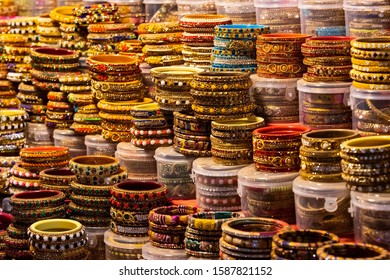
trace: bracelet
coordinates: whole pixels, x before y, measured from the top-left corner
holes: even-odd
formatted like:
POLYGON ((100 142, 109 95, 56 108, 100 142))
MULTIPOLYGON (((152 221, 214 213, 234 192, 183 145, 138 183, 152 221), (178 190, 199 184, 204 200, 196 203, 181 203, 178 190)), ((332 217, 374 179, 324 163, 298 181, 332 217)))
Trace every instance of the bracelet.
MULTIPOLYGON (((351 59, 352 65, 358 66, 375 67, 386 67, 390 66, 390 64, 388 61, 384 60, 378 60, 380 61, 364 59, 359 59, 352 57, 351 59)), ((369 72, 373 72, 375 71, 371 71, 369 72)))
POLYGON ((65 93, 78 93, 89 92, 91 89, 92 88, 88 85, 66 85, 62 84, 60 88, 60 92, 61 91, 65 93))
POLYGON ((110 201, 110 206, 120 210, 129 211, 136 212, 134 211, 141 212, 149 211, 152 209, 166 205, 166 198, 164 197, 159 198, 161 199, 150 200, 152 201, 146 201, 132 202, 119 200, 111 196, 110 201))
POLYGON ((182 33, 180 32, 169 32, 171 33, 166 33, 146 34, 141 34, 138 36, 138 40, 145 45, 154 44, 178 43, 182 42, 181 41, 182 33))
POLYGON ((163 233, 155 232, 151 230, 149 230, 148 233, 149 236, 151 241, 160 244, 175 244, 179 245, 180 244, 184 244, 184 238, 185 240, 184 233, 175 234, 169 233, 163 233))
POLYGON ((17 249, 25 249, 29 248, 29 240, 27 239, 18 239, 12 238, 9 236, 5 236, 4 238, 4 242, 5 246, 10 248, 17 249))
POLYGON ((135 226, 137 227, 128 226, 124 226, 119 224, 112 220, 111 219, 110 225, 110 229, 115 233, 121 235, 133 237, 141 237, 148 236, 148 233, 149 227, 142 227, 135 226))
POLYGON ((87 38, 88 42, 93 43, 99 43, 97 44, 104 43, 115 43, 119 42, 123 40, 135 39, 136 37, 135 33, 131 32, 122 32, 120 33, 88 33, 87 38))
POLYGON ((105 34, 109 33, 113 33, 126 32, 134 30, 135 26, 133 23, 116 23, 112 24, 89 24, 87 28, 89 33, 105 33, 105 34))
POLYGON ((41 185, 45 184, 47 185, 64 186, 68 186, 72 183, 71 182, 75 180, 75 175, 68 169, 70 168, 58 168, 54 169, 50 169, 42 170, 39 174, 41 185))
POLYGON ((125 74, 123 73, 119 75, 108 75, 100 73, 95 73, 91 72, 90 75, 91 79, 96 81, 105 82, 129 82, 140 81, 142 78, 140 72, 134 73, 132 72, 128 74, 125 74))
POLYGON ((217 231, 221 230, 221 227, 223 223, 233 218, 237 218, 241 215, 237 213, 227 212, 200 212, 198 213, 193 213, 188 220, 188 226, 194 229, 200 230, 211 231, 217 231))
POLYGON ((10 131, 14 132, 15 129, 15 132, 19 132, 19 129, 24 129, 26 126, 26 122, 3 122, 1 123, 0 124, 0 131, 10 131))
POLYGON ((2 123, 5 122, 26 121, 30 118, 29 117, 28 114, 23 110, 0 110, 0 120, 2 123))
POLYGON ((57 158, 68 157, 69 155, 69 148, 65 147, 45 146, 47 147, 39 147, 23 148, 20 152, 20 157, 21 157, 23 161, 29 161, 41 159, 46 159, 57 158))
POLYGON ((105 207, 101 207, 97 208, 93 207, 88 207, 80 206, 76 204, 72 201, 73 202, 70 202, 68 206, 70 211, 72 215, 81 216, 92 216, 92 217, 96 216, 101 217, 105 217, 109 216, 109 206, 105 207))
POLYGON ((42 207, 44 208, 49 207, 56 207, 64 204, 65 196, 64 194, 58 191, 47 191, 42 190, 38 191, 28 191, 16 194, 13 195, 9 203, 16 209, 32 209, 42 207))
POLYGON ((79 65, 79 63, 62 64, 48 63, 42 63, 32 62, 31 64, 34 69, 42 71, 61 72, 77 72, 79 65))
POLYGON ((81 17, 75 17, 73 22, 77 25, 85 25, 97 23, 112 23, 116 22, 120 19, 120 15, 116 12, 111 13, 107 13, 101 12, 103 13, 98 13, 82 15, 81 17))
POLYGON ((79 183, 75 181, 70 181, 70 186, 75 195, 93 196, 97 196, 102 197, 100 196, 108 197, 111 195, 110 193, 112 186, 108 185, 98 186, 88 185, 84 185, 79 183))
POLYGON ((69 163, 69 167, 70 171, 76 175, 77 180, 87 180, 105 181, 105 177, 117 174, 123 172, 119 164, 119 160, 115 158, 106 156, 97 156, 81 156, 75 157, 70 159, 69 163))
POLYGON ((36 48, 31 50, 30 56, 33 62, 36 63, 41 63, 46 64, 50 63, 67 64, 78 63, 79 58, 79 54, 76 52, 67 49, 55 48, 50 48, 42 47, 40 48, 36 48))
POLYGON ((144 86, 142 82, 138 80, 131 82, 124 82, 118 83, 108 82, 104 82, 92 80, 91 82, 92 86, 93 89, 98 91, 101 92, 113 92, 111 91, 118 92, 127 92, 137 90, 144 86))
POLYGON ((386 49, 388 46, 389 40, 385 37, 376 37, 374 38, 358 38, 351 41, 351 46, 358 49, 386 49))
POLYGON ((14 224, 10 223, 6 230, 6 231, 9 237, 16 239, 28 239, 27 230, 26 228, 18 228, 14 226, 14 224))
POLYGON ((386 162, 371 163, 373 164, 365 163, 360 163, 362 164, 347 162, 345 159, 341 160, 341 166, 342 172, 348 174, 348 175, 359 176, 375 176, 379 174, 386 174, 390 168, 390 165, 385 161, 386 162))
POLYGON ((124 211, 120 209, 114 208, 116 207, 111 207, 110 212, 111 218, 115 221, 122 224, 126 225, 141 226, 147 226, 148 224, 148 212, 144 212, 136 211, 134 212, 124 211))
POLYGON ((358 49, 352 47, 350 51, 351 55, 353 58, 371 60, 386 60, 390 57, 390 53, 389 51, 381 50, 383 51, 377 50, 371 50, 373 51, 358 49))
POLYGON ((35 179, 40 177, 39 174, 36 173, 29 170, 25 169, 20 166, 22 164, 20 163, 21 162, 17 163, 10 169, 10 173, 18 177, 25 178, 35 178, 35 179))
POLYGON ((173 226, 177 225, 181 225, 185 226, 188 222, 189 215, 199 212, 198 208, 189 206, 179 205, 181 206, 166 206, 153 209, 149 213, 149 221, 159 224, 164 225, 173 226))
POLYGON ((330 129, 328 130, 324 130, 318 131, 308 132, 302 135, 302 145, 310 149, 315 149, 313 150, 320 151, 339 150, 341 143, 347 140, 352 139, 359 137, 359 133, 355 131, 351 130, 334 130, 330 129))
POLYGON ((86 63, 90 71, 97 73, 108 74, 119 74, 122 72, 128 73, 131 72, 138 71, 139 67, 136 59, 127 56, 121 55, 98 55, 94 56, 87 57, 86 63))
POLYGON ((67 209, 69 207, 66 205, 60 205, 60 206, 48 208, 41 208, 37 210, 26 210, 20 211, 13 208, 12 210, 12 214, 15 218, 15 221, 22 222, 28 222, 35 221, 38 219, 48 219, 58 217, 64 217, 67 209))
POLYGON ((337 244, 329 244, 321 247, 317 249, 316 254, 320 260, 356 260, 360 259, 369 260, 381 260, 388 259, 388 252, 384 248, 374 245, 362 243, 339 243, 337 244))
POLYGON ((367 137, 354 139, 343 142, 340 146, 343 153, 349 155, 356 157, 361 157, 363 160, 365 155, 369 156, 373 156, 380 155, 388 151, 390 148, 387 137, 385 136, 374 136, 370 137, 367 137))
POLYGON ((107 197, 95 197, 79 195, 72 193, 69 198, 74 203, 81 206, 90 207, 104 207, 106 208, 110 206, 109 203, 109 198, 107 197))
POLYGON ((0 38, 0 42, 4 45, 15 44, 20 44, 24 45, 26 44, 28 40, 27 37, 21 34, 1 34, 0 38))

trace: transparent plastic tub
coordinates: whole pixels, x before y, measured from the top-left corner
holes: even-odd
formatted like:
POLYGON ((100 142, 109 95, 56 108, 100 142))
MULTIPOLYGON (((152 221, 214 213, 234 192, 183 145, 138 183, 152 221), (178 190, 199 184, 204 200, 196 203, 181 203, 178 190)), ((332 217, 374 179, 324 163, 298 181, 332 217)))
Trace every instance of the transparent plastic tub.
POLYGON ((270 27, 270 33, 300 33, 301 29, 300 12, 297 1, 275 0, 254 0, 254 6, 256 10, 256 23, 260 25, 265 25, 270 27))
POLYGON ((35 123, 27 122, 26 133, 27 142, 30 146, 31 144, 42 145, 54 145, 53 133, 53 129, 50 128, 45 125, 45 123, 35 123))
POLYGON ((298 176, 293 183, 293 190, 295 198, 296 224, 299 229, 313 229, 329 231, 341 236, 347 236, 353 234, 353 221, 348 209, 350 205, 350 192, 346 187, 346 182, 332 183, 322 183, 304 180, 298 176))
POLYGON ((313 129, 329 129, 333 128, 348 129, 352 128, 352 114, 351 109, 348 104, 351 83, 347 82, 321 83, 317 83, 307 82, 301 79, 297 83, 297 88, 299 92, 299 100, 300 104, 299 111, 300 123, 313 129))
POLYGON ((82 149, 86 150, 85 140, 85 136, 79 135, 74 132, 74 130, 68 129, 56 129, 53 131, 54 145, 57 146, 62 146, 67 147, 70 149, 82 149))
POLYGON ((157 165, 156 161, 154 157, 155 151, 151 150, 147 150, 140 148, 136 147, 128 142, 122 142, 117 145, 117 150, 115 153, 115 157, 119 159, 120 165, 126 168, 129 177, 133 179, 138 178, 144 180, 157 180, 157 165))
POLYGON ((238 0, 215 0, 216 9, 218 14, 227 15, 231 19, 233 24, 256 24, 256 12, 254 8, 254 4, 253 1, 243 0, 242 1, 238 0))
POLYGON ((362 242, 380 246, 390 251, 390 193, 362 193, 354 191, 351 191, 351 213, 353 217, 355 242, 362 242))
POLYGON ((342 3, 334 4, 336 3, 330 4, 325 3, 323 4, 309 5, 300 3, 299 6, 300 11, 301 29, 301 34, 309 34, 313 36, 345 36, 346 32, 345 23, 345 16, 343 7, 342 3))
POLYGON ((352 111, 352 118, 353 124, 352 128, 358 130, 363 135, 374 135, 389 134, 390 130, 390 90, 373 90, 359 89, 352 86, 351 89, 350 100, 350 104, 352 111))
POLYGON ((161 22, 167 21, 160 17, 164 17, 163 12, 167 13, 168 11, 167 10, 171 8, 175 9, 177 11, 176 1, 174 0, 142 0, 145 5, 145 20, 146 22, 155 21, 154 19, 158 18, 157 17, 161 18, 161 22), (163 9, 162 10, 163 6, 167 7, 163 9))
POLYGON ((167 249, 163 248, 155 247, 149 242, 142 246, 142 255, 143 259, 148 260, 187 260, 190 256, 186 254, 184 249, 167 249))
POLYGON ((241 211, 241 202, 240 197, 237 191, 238 187, 238 179, 237 177, 238 171, 247 165, 227 166, 214 163, 211 157, 197 158, 193 163, 192 176, 196 186, 196 198, 198 206, 208 211, 241 211))
POLYGON ((104 227, 85 227, 86 232, 88 237, 88 248, 90 252, 89 260, 105 260, 105 248, 104 235, 108 228, 104 227))
POLYGON ((250 95, 253 103, 257 105, 255 113, 259 116, 264 117, 267 123, 294 123, 299 122, 299 104, 297 86, 298 79, 276 79, 259 77, 256 73, 250 76, 253 84, 250 90, 250 95), (286 106, 284 110, 280 110, 280 106, 286 106))
POLYGON ((252 164, 238 171, 238 193, 241 198, 241 207, 243 211, 251 216, 270 218, 282 220, 290 224, 295 224, 295 217, 294 213, 295 209, 294 199, 294 195, 292 191, 292 184, 294 179, 298 176, 298 172, 285 172, 277 173, 271 172, 257 171, 254 164, 252 164))
POLYGON ((168 188, 168 192, 167 197, 177 199, 191 199, 195 198, 195 186, 191 178, 191 173, 193 161, 195 160, 195 157, 186 156, 175 151, 173 147, 169 146, 170 147, 160 147, 156 149, 154 157, 157 163, 157 178, 159 183, 164 184, 168 188))
POLYGON ((217 13, 215 4, 215 0, 176 0, 177 7, 178 13, 179 18, 186 15, 193 14, 215 14, 217 13))
POLYGON ((347 3, 343 6, 345 13, 346 34, 349 36, 358 37, 367 37, 390 36, 390 5, 387 1, 387 5, 380 6, 370 2, 370 4, 366 6, 360 5, 352 5, 347 3))
POLYGON ((105 251, 106 255, 105 260, 138 260, 142 259, 142 248, 149 240, 149 236, 143 237, 130 237, 119 235, 114 233, 110 230, 107 230, 104 234, 105 251))
POLYGON ((100 135, 88 135, 86 136, 85 137, 85 144, 87 148, 87 155, 103 155, 108 156, 115 157, 115 153, 117 145, 117 143, 116 142, 112 142, 105 139, 100 135))

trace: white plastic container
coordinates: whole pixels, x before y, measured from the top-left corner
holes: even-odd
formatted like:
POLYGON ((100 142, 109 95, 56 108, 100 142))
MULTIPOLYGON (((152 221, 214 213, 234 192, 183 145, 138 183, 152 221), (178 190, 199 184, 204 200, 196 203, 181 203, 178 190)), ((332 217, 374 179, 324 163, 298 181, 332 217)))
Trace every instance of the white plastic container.
POLYGON ((237 191, 238 187, 238 182, 237 177, 238 171, 247 165, 229 166, 214 163, 212 157, 206 157, 202 158, 198 158, 193 163, 192 174, 196 187, 196 198, 198 206, 208 211, 241 211, 241 202, 240 197, 237 191))
POLYGON ((285 172, 277 173, 271 172, 257 171, 254 164, 252 164, 238 171, 238 193, 241 198, 241 207, 243 211, 251 216, 270 218, 282 220, 290 224, 295 224, 295 215, 293 214, 295 210, 294 195, 292 190, 293 184, 293 180, 298 176, 298 172, 285 172))
POLYGON ((176 0, 178 12, 179 19, 182 17, 186 15, 193 14, 215 14, 217 13, 215 4, 215 0, 176 0))
POLYGON ((254 0, 254 6, 256 10, 256 23, 260 25, 265 25, 270 27, 270 33, 300 33, 301 29, 300 16, 300 12, 297 0, 254 0))
POLYGON ((150 242, 149 242, 142 246, 142 255, 143 259, 148 260, 185 260, 189 259, 189 255, 186 254, 184 249, 169 249, 161 248, 153 246, 150 242))
POLYGON ((104 239, 106 256, 105 259, 108 260, 138 260, 142 259, 142 248, 149 240, 149 236, 143 237, 130 237, 119 235, 114 233, 110 230, 107 230, 104 234, 104 239))
POLYGON ((104 227, 85 227, 86 232, 88 237, 88 248, 90 252, 90 254, 88 259, 91 260, 105 260, 105 248, 104 235, 108 228, 104 227))
POLYGON ((353 217, 355 242, 362 242, 377 245, 389 250, 390 250, 390 193, 363 193, 351 191, 351 213, 353 217))
POLYGON ((357 130, 363 135, 372 135, 389 134, 390 130, 390 124, 389 120, 390 112, 389 105, 390 107, 390 90, 373 90, 359 89, 352 86, 351 91, 350 103, 352 110, 353 129, 357 130))
POLYGON ((299 122, 299 103, 297 87, 297 81, 300 79, 276 79, 260 77, 256 74, 250 76, 253 84, 250 90, 250 95, 253 103, 257 105, 256 111, 256 115, 264 117, 267 123, 295 123, 299 122), (286 106, 287 110, 280 110, 278 106, 286 106))
POLYGON ((313 36, 345 36, 346 32, 345 23, 345 18, 343 6, 342 1, 338 1, 338 3, 334 3, 308 4, 303 4, 301 0, 298 6, 300 10, 301 30, 301 34, 309 34, 313 36))
POLYGON ((313 129, 351 129, 352 125, 352 115, 351 110, 348 104, 351 83, 347 82, 323 83, 317 83, 307 82, 302 79, 297 82, 297 87, 299 94, 300 108, 299 106, 300 123, 313 129))
POLYGON ((350 192, 346 187, 346 182, 332 183, 322 183, 304 180, 298 176, 293 183, 293 190, 295 197, 296 225, 300 229, 312 229, 329 231, 340 236, 347 236, 353 234, 353 221, 348 209, 350 205, 350 192))
POLYGON ((145 5, 145 21, 148 22, 150 21, 164 4, 167 4, 174 5, 176 1, 174 0, 143 0, 143 2, 145 5))
POLYGON ((253 1, 243 0, 215 0, 216 9, 218 14, 227 15, 232 20, 233 24, 256 24, 256 14, 253 1))
POLYGON ((382 3, 387 3, 387 5, 380 6, 373 3, 369 1, 366 6, 358 5, 351 5, 351 3, 345 3, 343 7, 345 12, 346 33, 348 36, 359 37, 367 37, 390 36, 390 4, 384 0, 382 3))
POLYGON ((35 123, 27 122, 26 132, 27 144, 29 147, 36 146, 50 146, 54 145, 53 133, 53 129, 48 127, 47 127, 45 123, 35 123))
POLYGON ((115 157, 118 158, 121 166, 125 167, 128 173, 128 178, 132 179, 149 181, 150 180, 154 181, 157 180, 157 165, 156 161, 154 157, 155 151, 151 150, 146 150, 135 146, 128 142, 122 142, 117 145, 117 150, 115 153, 115 157))
POLYGON ((88 135, 86 136, 85 137, 85 144, 87 148, 87 155, 102 155, 114 157, 115 155, 116 147, 118 143, 109 141, 105 139, 100 135, 88 135))
POLYGON ((170 147, 160 147, 156 149, 154 158, 156 159, 157 165, 157 178, 159 183, 164 184, 168 188, 168 192, 167 197, 177 199, 195 199, 195 186, 191 178, 191 173, 193 161, 195 160, 195 157, 186 156, 175 151, 173 147, 169 146, 170 147))

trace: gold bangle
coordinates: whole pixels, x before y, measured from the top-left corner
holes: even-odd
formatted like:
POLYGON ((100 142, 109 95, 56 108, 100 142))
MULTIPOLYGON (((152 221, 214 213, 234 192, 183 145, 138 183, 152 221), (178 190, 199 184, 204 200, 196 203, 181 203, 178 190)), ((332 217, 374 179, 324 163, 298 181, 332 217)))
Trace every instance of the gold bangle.
MULTIPOLYGON (((194 89, 200 91, 222 92, 248 90, 252 85, 252 84, 251 80, 244 81, 230 82, 219 82, 221 83, 213 82, 206 82, 198 81, 193 79, 192 81, 191 79, 190 86, 194 89)), ((214 73, 217 74, 223 74, 221 73, 214 73)))
POLYGON ((153 44, 172 43, 180 43, 182 34, 181 32, 176 32, 174 33, 170 33, 150 34, 140 34, 138 38, 140 42, 146 45, 147 44, 153 44))
POLYGON ((159 22, 154 22, 152 23, 143 23, 139 25, 138 26, 138 33, 141 34, 150 34, 169 33, 179 32, 183 30, 182 29, 179 24, 178 22, 165 22, 157 23, 159 22))
POLYGON ((10 44, 26 44, 28 40, 27 41, 27 37, 21 34, 0 34, 0 42, 5 45, 10 44))
POLYGON ((302 145, 308 149, 312 149, 316 151, 321 151, 340 150, 340 144, 345 141, 359 137, 359 133, 353 130, 326 129, 328 130, 325 130, 308 132, 302 135, 302 145))
POLYGON ((103 129, 102 130, 102 137, 113 142, 129 142, 133 140, 133 136, 131 132, 123 131, 111 131, 103 129))
POLYGON ((361 72, 376 73, 390 73, 390 67, 388 66, 364 66, 353 64, 352 67, 354 69, 361 72))
POLYGON ((377 90, 390 90, 390 85, 388 84, 377 84, 369 83, 359 82, 354 80, 353 82, 352 80, 352 86, 359 89, 377 90))
POLYGON ((383 51, 375 50, 370 51, 368 50, 357 49, 353 47, 352 47, 350 51, 352 57, 360 59, 375 60, 388 60, 388 59, 390 56, 390 51, 382 50, 383 51))
POLYGON ((105 120, 111 122, 119 122, 128 123, 132 121, 133 119, 133 117, 126 115, 122 113, 118 114, 110 112, 99 111, 99 117, 103 120, 105 120))
POLYGON ((355 80, 359 82, 368 83, 374 83, 374 84, 378 83, 382 83, 387 84, 385 83, 390 83, 390 72, 389 74, 385 73, 371 73, 361 72, 354 69, 350 71, 350 77, 355 80))
POLYGON ((222 107, 212 106, 203 106, 194 104, 193 103, 191 107, 194 112, 198 114, 215 115, 233 115, 250 113, 254 110, 254 105, 252 104, 246 105, 248 104, 233 106, 235 107, 226 107, 220 106, 222 107))
POLYGON ((107 112, 120 113, 127 114, 134 106, 146 104, 154 102, 153 101, 153 100, 149 98, 144 98, 141 100, 136 100, 117 102, 109 102, 104 100, 100 100, 97 105, 99 109, 104 111, 107 112))
POLYGON ((119 55, 97 55, 95 56, 91 56, 87 58, 86 63, 90 71, 106 74, 113 74, 123 72, 129 72, 138 71, 139 67, 137 60, 133 58, 127 56, 119 55))
POLYGON ((76 18, 72 15, 73 13, 73 9, 77 7, 75 6, 62 6, 54 9, 49 13, 50 18, 61 23, 72 24, 74 23, 75 19, 76 18))
POLYGON ((349 56, 330 56, 326 57, 305 57, 303 60, 303 64, 308 65, 306 66, 325 65, 330 65, 328 66, 336 65, 334 66, 340 65, 338 66, 346 65, 350 65, 351 63, 351 57, 349 56))
POLYGON ((355 65, 370 67, 372 66, 383 67, 388 67, 390 66, 390 62, 386 60, 377 61, 375 60, 359 59, 352 57, 351 60, 352 64, 355 65))
POLYGON ((117 33, 122 32, 131 31, 135 29, 135 24, 131 23, 120 23, 106 24, 97 23, 93 24, 89 24, 87 28, 89 33, 117 33))
POLYGON ((378 49, 388 49, 389 43, 390 43, 390 39, 387 37, 376 37, 374 38, 358 38, 351 41, 351 46, 358 49, 369 49, 373 50, 378 49))
POLYGON ((127 92, 142 89, 143 85, 142 81, 136 80, 137 81, 127 82, 105 82, 93 80, 92 79, 91 84, 93 89, 102 92, 127 92))

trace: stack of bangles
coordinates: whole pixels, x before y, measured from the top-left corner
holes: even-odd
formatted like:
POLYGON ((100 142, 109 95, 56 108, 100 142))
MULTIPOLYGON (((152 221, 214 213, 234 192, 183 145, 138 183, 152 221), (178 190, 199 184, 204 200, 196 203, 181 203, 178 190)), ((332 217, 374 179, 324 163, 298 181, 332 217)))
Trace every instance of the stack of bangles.
POLYGON ((211 156, 211 152, 210 133, 210 121, 203 121, 196 118, 192 114, 188 114, 179 112, 174 112, 174 124, 173 128, 174 132, 174 142, 173 146, 175 150, 180 153, 185 155, 202 156, 211 156))
POLYGON ((241 216, 239 213, 223 211, 218 211, 216 212, 199 212, 191 215, 188 221, 188 225, 185 232, 185 237, 184 241, 186 254, 196 257, 203 258, 219 259, 219 241, 222 235, 222 230, 221 228, 222 224, 230 220, 241 216))
POLYGON ((223 25, 215 26, 214 30, 215 34, 213 53, 211 57, 211 63, 210 70, 218 72, 225 71, 237 71, 255 73, 257 68, 256 61, 256 57, 255 44, 257 36, 269 33, 270 28, 262 25, 229 24, 227 25, 223 25), (247 52, 245 53, 241 53, 237 52, 234 43, 239 44, 245 44, 247 52), (247 44, 247 42, 251 42, 251 44, 247 44))
POLYGON ((191 94, 194 100, 192 107, 195 117, 204 120, 209 120, 232 119, 247 117, 251 115, 254 107, 250 100, 248 90, 252 84, 252 83, 249 77, 249 73, 231 72, 216 73, 212 72, 205 72, 196 74, 190 84, 191 88, 191 94))
POLYGON ((86 260, 90 254, 87 248, 88 244, 88 240, 86 232, 83 225, 77 221, 66 219, 48 219, 43 221, 39 221, 32 224, 27 231, 32 255, 34 260, 86 260))
POLYGON ((190 216, 200 211, 198 208, 184 205, 173 205, 169 206, 158 207, 150 211, 148 219, 149 221, 149 229, 148 234, 150 238, 151 245, 161 248, 170 249, 185 249, 185 244, 184 242, 186 229, 190 216))
POLYGON ((303 80, 310 82, 327 82, 350 81, 349 73, 352 68, 351 62, 348 64, 342 63, 344 57, 346 61, 351 56, 350 51, 350 43, 353 37, 341 36, 326 36, 322 37, 308 38, 304 44, 302 44, 302 54, 309 60, 303 63, 308 66, 307 72, 303 76, 303 80), (330 62, 322 65, 321 59, 325 57, 330 62), (314 65, 310 62, 317 60, 319 62, 314 65), (343 59, 341 60, 334 59, 334 61, 330 60, 333 57, 343 59))
POLYGON ((353 130, 345 129, 326 129, 324 130, 308 132, 302 135, 302 145, 300 148, 299 156, 301 160, 301 164, 300 175, 302 179, 318 182, 342 182, 341 174, 342 172, 340 162, 341 161, 340 154, 340 145, 345 141, 359 137, 359 133, 353 130))
POLYGON ((339 237, 332 233, 320 230, 286 230, 275 234, 272 239, 272 245, 271 260, 318 260, 318 257, 316 253, 317 249, 323 246, 334 244, 339 242, 339 237))
POLYGON ((389 252, 384 248, 375 245, 363 243, 348 243, 343 242, 341 243, 337 243, 325 245, 317 249, 316 254, 320 260, 389 260, 389 252))
POLYGON ((257 73, 259 77, 270 78, 300 78, 306 70, 306 67, 303 63, 303 57, 301 51, 301 46, 310 35, 306 34, 299 34, 291 33, 281 34, 275 33, 277 34, 264 34, 257 37, 256 47, 257 51, 257 67, 258 65, 257 73))
POLYGON ((52 168, 43 170, 39 173, 40 185, 40 189, 45 190, 53 190, 62 191, 66 196, 66 198, 69 198, 71 191, 71 182, 75 180, 75 175, 70 171, 68 167, 63 168, 52 168))
POLYGON ((279 220, 273 219, 249 217, 250 218, 238 218, 232 219, 222 224, 222 236, 220 240, 220 258, 223 260, 245 260, 243 259, 251 260, 269 260, 271 257, 272 241, 272 237, 279 232, 289 230, 290 226, 285 222, 279 220))
POLYGON ((388 66, 389 62, 390 52, 387 47, 390 43, 390 39, 387 37, 375 37, 373 38, 359 38, 351 41, 351 45, 352 65, 353 69, 350 73, 350 76, 353 80, 353 86, 361 89, 384 90, 390 90, 390 71, 388 66))
POLYGON ((142 52, 143 45, 139 40, 135 39, 131 40, 124 40, 120 42, 119 43, 116 47, 116 48, 119 52, 120 55, 124 55, 132 57, 135 57, 140 63, 144 61, 145 57, 145 56, 142 52))
POLYGON ((301 138, 303 134, 309 131, 309 128, 299 125, 295 125, 282 125, 268 126, 254 130, 253 133, 253 151, 255 166, 258 171, 281 172, 296 171, 300 170, 299 148, 301 144, 301 138))
POLYGON ((29 117, 25 110, 18 110, 0 110, 0 133, 1 137, 0 142, 0 156, 17 156, 21 148, 23 148, 26 142, 26 136, 24 132, 25 131, 26 121, 29 117))
POLYGON ((347 188, 350 190, 360 192, 374 192, 378 193, 383 192, 388 192, 390 185, 390 180, 388 163, 390 147, 390 140, 388 136, 368 136, 363 138, 352 139, 341 143, 341 148, 340 155, 342 159, 341 163, 342 175, 343 180, 347 183, 347 188))
POLYGON ((9 214, 4 212, 1 212, 0 215, 0 260, 5 260, 6 258, 6 254, 5 250, 7 246, 5 239, 8 237, 6 236, 10 237, 8 233, 8 229, 11 224, 12 226, 12 219, 13 219, 12 215, 9 214))
POLYGON ((148 225, 148 218, 149 212, 154 208, 163 206, 167 204, 166 195, 168 192, 167 188, 160 184, 154 182, 138 181, 129 181, 131 180, 115 184, 111 190, 110 207, 111 205, 110 212, 111 217, 110 228, 114 233, 125 236, 138 237, 147 236, 149 228, 148 225))
POLYGON ((117 22, 120 18, 118 11, 118 5, 110 3, 103 3, 101 4, 97 4, 85 6, 75 7, 72 10, 72 15, 74 18, 74 23, 78 25, 85 25, 97 23, 112 23, 117 22))

